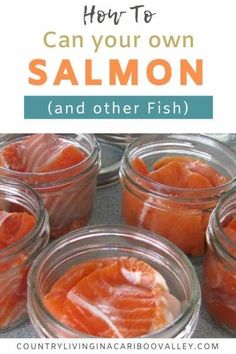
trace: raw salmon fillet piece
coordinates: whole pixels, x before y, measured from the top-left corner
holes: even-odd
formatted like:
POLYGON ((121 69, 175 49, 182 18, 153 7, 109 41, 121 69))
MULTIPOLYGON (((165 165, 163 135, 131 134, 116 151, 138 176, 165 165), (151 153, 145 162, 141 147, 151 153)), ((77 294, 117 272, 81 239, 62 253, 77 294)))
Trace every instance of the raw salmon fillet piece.
POLYGON ((68 326, 81 332, 98 337, 138 337, 149 333, 164 327, 174 320, 181 312, 181 304, 174 296, 170 294, 166 283, 163 276, 146 263, 133 257, 129 258, 125 257, 110 258, 95 260, 80 264, 72 267, 54 284, 49 292, 44 298, 44 304, 53 316, 68 326))
POLYGON ((148 185, 148 180, 157 182, 157 191, 160 189, 159 184, 170 187, 170 194, 170 200, 160 198, 154 195, 153 196, 138 189, 127 181, 124 181, 122 209, 123 216, 126 222, 131 225, 143 227, 154 232, 162 235, 174 243, 185 252, 194 256, 200 256, 204 254, 205 248, 205 233, 211 209, 214 205, 205 206, 206 211, 200 204, 197 208, 192 204, 185 202, 179 203, 173 200, 171 196, 177 193, 172 187, 181 189, 184 196, 184 191, 195 190, 199 190, 198 196, 205 196, 204 189, 209 189, 219 186, 228 182, 228 178, 222 175, 212 167, 203 161, 186 156, 167 156, 153 163, 153 169, 148 168, 144 161, 140 158, 132 160, 132 167, 139 175, 143 175, 144 179, 137 176, 137 183, 144 187, 148 185))
POLYGON ((37 173, 57 171, 73 166, 83 161, 86 157, 85 153, 71 143, 71 144, 59 138, 53 134, 35 134, 19 142, 13 143, 5 147, 1 154, 1 161, 5 161, 4 167, 7 167, 12 170, 22 172, 37 173))
MULTIPOLYGON (((236 330, 236 272, 233 268, 228 266, 227 263, 220 260, 209 250, 207 254, 204 266, 204 278, 203 289, 204 299, 207 306, 208 310, 212 316, 217 322, 230 328, 236 330)), ((226 248, 232 255, 236 256, 236 250, 235 246, 236 240, 236 219, 234 216, 223 228, 225 233, 233 243, 226 248)))
POLYGON ((174 162, 170 162, 157 170, 150 172, 148 176, 155 181, 162 184, 180 188, 198 189, 203 188, 208 188, 212 187, 210 181, 205 177, 199 174, 188 169, 186 165, 177 161, 172 161, 174 162))
POLYGON ((144 161, 140 158, 136 158, 132 161, 132 165, 133 167, 136 171, 136 172, 140 173, 140 174, 145 176, 148 175, 149 172, 147 167, 144 161))
MULTIPOLYGON (((8 260, 2 261, 0 255, 0 329, 8 326, 20 319, 27 312, 26 305, 27 273, 28 275, 29 266, 24 263, 28 262, 26 257, 22 252, 14 257, 12 257, 8 260)), ((36 222, 33 216, 25 212, 19 212, 9 213, 4 211, 0 211, 0 253, 7 247, 13 245, 25 237, 34 227, 36 222)))
POLYGON ((90 262, 73 266, 67 271, 63 274, 63 276, 56 281, 53 285, 50 291, 44 298, 44 303, 48 310, 52 313, 57 317, 61 315, 62 308, 66 298, 67 294, 71 288, 77 284, 80 280, 94 271, 105 266, 109 264, 113 260, 107 259, 109 260, 90 261, 90 262))
POLYGON ((35 217, 25 212, 21 212, 9 213, 4 211, 0 211, 0 248, 3 248, 13 244, 22 238, 30 232, 33 228, 35 224, 35 217))
POLYGON ((170 157, 163 158, 158 161, 153 165, 154 169, 149 175, 149 177, 160 183, 174 187, 194 189, 209 188, 218 186, 223 184, 227 182, 228 178, 225 176, 223 176, 217 171, 206 163, 205 162, 187 157, 173 156, 168 156, 170 157))

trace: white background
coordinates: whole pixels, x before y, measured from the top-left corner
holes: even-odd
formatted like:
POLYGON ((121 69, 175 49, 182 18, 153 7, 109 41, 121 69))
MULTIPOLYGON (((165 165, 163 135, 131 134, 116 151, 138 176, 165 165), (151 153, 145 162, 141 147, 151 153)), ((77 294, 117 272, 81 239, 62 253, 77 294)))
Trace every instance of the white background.
POLYGON ((77 339, 70 339, 13 339, 10 341, 6 339, 2 339, 1 342, 7 353, 16 354, 26 354, 57 353, 64 354, 68 353, 73 354, 73 353, 88 354, 135 354, 154 354, 158 353, 160 354, 187 353, 202 354, 206 353, 211 354, 215 354, 234 353, 234 349, 232 347, 232 340, 228 339, 198 339, 194 338, 190 339, 143 339, 145 338, 139 339, 104 339, 99 338, 91 339, 87 338, 77 339), (112 349, 103 350, 91 349, 86 350, 78 347, 83 344, 90 345, 99 345, 99 343, 106 344, 107 348, 110 343, 112 349), (121 345, 122 343, 127 346, 127 343, 130 343, 134 349, 125 350, 125 348, 119 349, 116 344, 121 345), (37 348, 39 343, 44 345, 44 350, 39 349, 31 350, 28 348, 37 348), (57 349, 50 349, 50 344, 57 345, 57 349), (144 349, 138 349, 137 343, 139 344, 141 343, 144 349), (46 349, 46 342, 49 346, 49 350, 46 349), (218 349, 213 349, 216 344, 218 349), (154 347, 151 346, 153 342, 154 347), (74 350, 69 348, 76 348, 74 350))
POLYGON ((235 0, 162 0, 158 1, 148 0, 134 0, 114 2, 102 0, 77 1, 73 0, 43 0, 39 1, 25 0, 8 0, 1 2, 0 19, 1 33, 0 42, 1 48, 0 55, 1 71, 0 86, 0 133, 35 132, 128 132, 132 133, 145 132, 236 132, 235 107, 236 52, 235 47, 235 0), (23 95, 214 95, 214 120, 203 121, 171 120, 136 120, 108 120, 23 120, 23 95), (147 8, 158 13, 150 24, 136 24, 130 15, 124 16, 118 27, 108 22, 101 24, 83 25, 83 7, 85 5, 95 4, 98 9, 128 10, 129 6, 145 4, 147 8), (129 58, 136 58, 140 60, 140 69, 139 86, 111 87, 107 84, 108 68, 106 64, 111 58, 119 58, 124 65, 129 58), (136 49, 104 49, 95 55, 92 46, 88 40, 90 34, 118 35, 123 34, 141 34, 143 43, 136 49), (181 57, 193 62, 198 58, 204 59, 204 85, 199 87, 193 84, 181 88, 178 77, 178 64, 181 57), (173 66, 173 79, 168 85, 156 87, 148 83, 145 77, 145 65, 156 57, 168 60, 173 66), (161 47, 156 49, 149 48, 144 44, 147 37, 154 34, 159 35, 193 35, 195 40, 195 48, 178 48, 173 49, 161 47), (63 34, 82 34, 86 41, 85 47, 68 49, 56 48, 46 48, 43 43, 43 34, 51 30, 63 34), (28 63, 35 58, 45 58, 48 64, 48 82, 43 86, 33 86, 28 84, 28 63), (80 85, 72 86, 68 83, 64 83, 58 87, 51 85, 62 57, 70 59, 75 69, 80 85), (83 63, 86 57, 94 60, 94 75, 104 78, 104 86, 85 86, 83 82, 83 63))

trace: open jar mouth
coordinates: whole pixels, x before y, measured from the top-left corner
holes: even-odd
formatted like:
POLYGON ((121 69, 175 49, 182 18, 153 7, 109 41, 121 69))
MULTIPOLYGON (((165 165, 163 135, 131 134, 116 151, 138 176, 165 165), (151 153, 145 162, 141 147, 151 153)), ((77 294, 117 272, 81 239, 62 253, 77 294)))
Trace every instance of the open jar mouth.
POLYGON ((180 249, 167 240, 161 237, 135 227, 110 225, 98 225, 100 226, 87 227, 71 232, 45 249, 38 257, 31 268, 28 279, 28 309, 32 323, 40 328, 41 332, 51 337, 58 337, 48 328, 57 327, 57 331, 65 333, 67 337, 92 337, 91 335, 77 331, 65 325, 54 317, 47 309, 44 305, 43 300, 44 295, 50 290, 51 285, 71 266, 89 260, 99 259, 108 257, 133 256, 146 262, 156 269, 164 276, 170 289, 170 293, 180 299, 181 297, 182 310, 181 314, 171 323, 162 329, 147 334, 141 337, 164 337, 168 338, 177 336, 182 332, 184 327, 188 331, 192 332, 195 327, 198 316, 201 300, 201 295, 199 283, 194 269, 189 260, 180 249), (189 323, 194 317, 194 328, 189 329, 189 323))
POLYGON ((236 242, 231 239, 224 230, 223 224, 232 217, 236 217, 236 190, 234 189, 223 196, 218 203, 213 212, 210 218, 207 233, 207 237, 210 243, 211 236, 214 240, 214 245, 219 253, 230 262, 231 261, 236 262, 236 254, 234 255, 230 252, 230 248, 236 250, 236 242))
POLYGON ((236 186, 236 173, 235 152, 222 143, 212 138, 199 134, 160 134, 152 135, 144 135, 137 139, 126 148, 121 170, 121 174, 124 173, 129 180, 141 190, 169 200, 172 198, 176 201, 187 202, 199 200, 200 201, 218 198, 220 195, 225 193, 236 186), (224 176, 229 177, 229 181, 219 186, 208 188, 189 189, 166 185, 152 180, 136 171, 131 163, 134 158, 142 158, 145 162, 148 158, 150 164, 161 158, 169 156, 181 156, 190 157, 204 161, 215 167, 218 172, 222 172, 224 176))
MULTIPOLYGON (((7 175, 13 178, 20 179, 22 178, 30 180, 33 177, 39 178, 39 180, 45 179, 48 182, 40 182, 39 184, 35 183, 36 188, 50 185, 57 186, 63 184, 67 182, 72 182, 78 178, 79 175, 82 178, 86 176, 91 167, 97 161, 99 161, 98 168, 100 168, 100 148, 95 137, 91 134, 81 134, 81 136, 74 134, 54 134, 59 138, 67 141, 83 150, 88 156, 82 161, 70 167, 58 170, 59 171, 43 172, 21 172, 9 169, 0 165, 0 175, 7 175), (85 143, 83 145, 80 143, 81 139, 84 139, 85 143), (78 138, 78 141, 75 139, 78 138)), ((33 134, 23 134, 21 135, 10 139, 0 143, 0 151, 6 146, 23 140, 27 138, 33 134)))
POLYGON ((23 182, 9 178, 4 177, 0 177, 0 198, 10 203, 13 203, 22 207, 28 212, 35 217, 36 222, 32 230, 23 237, 17 241, 10 245, 0 250, 0 262, 3 262, 10 257, 14 257, 21 253, 32 244, 34 243, 40 232, 47 221, 48 216, 46 211, 43 205, 42 201, 37 192, 28 185, 23 182))

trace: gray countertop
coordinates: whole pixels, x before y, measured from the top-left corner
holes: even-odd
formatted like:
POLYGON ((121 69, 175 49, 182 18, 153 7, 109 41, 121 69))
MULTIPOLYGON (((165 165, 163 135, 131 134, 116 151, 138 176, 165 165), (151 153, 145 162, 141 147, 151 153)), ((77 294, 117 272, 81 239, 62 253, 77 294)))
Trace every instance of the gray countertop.
MULTIPOLYGON (((117 184, 112 186, 101 189, 98 190, 95 206, 92 217, 90 221, 90 225, 101 224, 112 224, 110 223, 118 224, 122 224, 120 213, 120 186, 117 184)), ((200 315, 197 327, 193 337, 202 338, 228 338, 232 337, 230 334, 213 322, 207 313, 205 309, 203 303, 202 305, 200 315)), ((0 335, 0 337, 5 338, 26 338, 37 337, 37 335, 30 323, 28 321, 18 328, 0 335)), ((195 267, 200 280, 201 278, 202 267, 201 264, 196 264, 195 267)))

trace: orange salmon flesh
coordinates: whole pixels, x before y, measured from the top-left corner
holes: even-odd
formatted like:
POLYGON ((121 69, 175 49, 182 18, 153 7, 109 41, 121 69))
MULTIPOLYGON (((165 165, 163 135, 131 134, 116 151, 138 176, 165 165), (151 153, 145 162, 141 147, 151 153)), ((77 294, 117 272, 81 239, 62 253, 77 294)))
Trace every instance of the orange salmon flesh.
MULTIPOLYGON (((29 270, 29 266, 25 264, 27 262, 27 258, 23 252, 7 261, 2 262, 0 258, 0 329, 5 328, 19 320, 27 313, 26 304, 27 276, 29 270)), ((9 213, 4 211, 0 211, 0 251, 16 243, 26 236, 33 228, 36 222, 35 218, 31 215, 25 212, 19 212, 9 213)))
POLYGON ((50 290, 44 297, 43 301, 46 308, 55 318, 63 323, 71 329, 97 337, 119 338, 128 337, 139 337, 160 329, 166 326, 181 314, 181 303, 177 298, 170 294, 165 280, 160 273, 146 263, 133 257, 115 257, 88 261, 84 263, 72 266, 54 283, 50 290))
MULTIPOLYGON (((205 233, 211 211, 215 204, 193 206, 194 204, 174 201, 176 191, 171 197, 171 190, 169 199, 164 199, 146 192, 133 185, 123 177, 122 200, 122 214, 125 222, 130 225, 142 227, 165 237, 174 243, 186 253, 193 256, 202 256, 205 251, 205 233)), ((145 188, 146 184, 155 182, 158 191, 161 185, 170 187, 179 188, 183 191, 196 190, 197 197, 204 197, 204 189, 209 189, 220 186, 228 182, 228 177, 222 175, 212 167, 203 161, 183 156, 169 156, 160 159, 154 163, 151 171, 141 158, 135 158, 132 162, 132 167, 137 172, 136 183, 145 188), (144 176, 145 180, 140 177, 144 176)))

